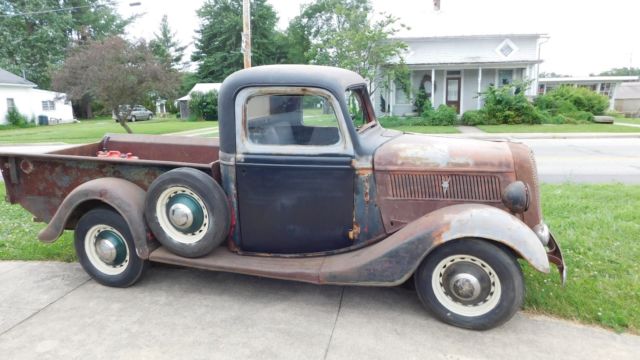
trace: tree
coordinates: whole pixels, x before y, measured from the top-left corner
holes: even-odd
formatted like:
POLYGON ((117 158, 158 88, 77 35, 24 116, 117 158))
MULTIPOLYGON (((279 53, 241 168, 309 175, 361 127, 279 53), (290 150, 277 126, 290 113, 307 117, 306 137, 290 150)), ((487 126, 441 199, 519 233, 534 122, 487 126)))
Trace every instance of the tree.
POLYGON ((155 38, 150 41, 149 45, 152 51, 157 58, 167 63, 172 67, 177 69, 183 67, 182 60, 184 56, 184 52, 187 46, 182 46, 175 38, 176 34, 170 28, 167 15, 165 14, 161 20, 159 33, 154 33, 155 38))
POLYGON ((408 74, 403 59, 403 54, 407 47, 405 43, 388 39, 392 35, 396 34, 403 25, 398 23, 398 19, 392 15, 382 13, 380 20, 373 20, 372 15, 372 7, 369 0, 318 0, 305 7, 301 15, 293 20, 289 30, 289 34, 300 37, 300 31, 304 30, 307 42, 301 44, 300 48, 304 50, 306 58, 312 63, 342 67, 356 72, 370 81, 369 92, 375 91, 376 80, 390 76, 399 81, 404 88, 409 83, 404 77, 408 74))
POLYGON ((85 45, 77 48, 65 61, 60 70, 54 74, 53 85, 56 90, 66 92, 71 99, 76 100, 89 96, 99 100, 117 116, 119 122, 128 133, 132 132, 127 123, 127 119, 134 105, 142 103, 145 99, 162 97, 167 98, 173 97, 179 85, 179 74, 165 63, 160 62, 153 54, 145 42, 130 43, 119 37, 113 37, 100 41, 91 41, 85 45))
MULTIPOLYGON (((197 12, 201 20, 200 28, 196 31, 198 35, 195 44, 196 50, 191 57, 193 61, 199 62, 197 74, 200 81, 214 82, 221 81, 227 76, 235 71, 243 68, 243 56, 241 52, 242 12, 242 0, 206 0, 204 4, 197 12)), ((264 0, 253 0, 251 4, 252 64, 256 65, 278 63, 285 57, 279 50, 281 42, 276 39, 277 32, 275 28, 278 18, 272 7, 264 0)))
POLYGON ((124 28, 132 19, 121 19, 112 3, 100 0, 65 0, 61 1, 51 0, 5 0, 0 3, 0 27, 0 67, 19 75, 25 74, 27 78, 42 88, 49 88, 51 70, 61 63, 70 47, 92 39, 99 39, 122 32, 124 28))
POLYGON ((640 76, 640 68, 630 67, 624 67, 620 68, 614 68, 600 73, 599 75, 602 76, 640 76))

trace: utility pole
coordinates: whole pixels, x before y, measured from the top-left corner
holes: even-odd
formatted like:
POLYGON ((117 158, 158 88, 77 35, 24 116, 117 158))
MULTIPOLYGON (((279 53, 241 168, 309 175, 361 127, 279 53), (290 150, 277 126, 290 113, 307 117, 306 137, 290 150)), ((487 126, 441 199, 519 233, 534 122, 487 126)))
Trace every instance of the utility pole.
POLYGON ((243 0, 243 22, 242 45, 242 51, 244 55, 244 68, 251 68, 251 39, 250 16, 250 0, 243 0))

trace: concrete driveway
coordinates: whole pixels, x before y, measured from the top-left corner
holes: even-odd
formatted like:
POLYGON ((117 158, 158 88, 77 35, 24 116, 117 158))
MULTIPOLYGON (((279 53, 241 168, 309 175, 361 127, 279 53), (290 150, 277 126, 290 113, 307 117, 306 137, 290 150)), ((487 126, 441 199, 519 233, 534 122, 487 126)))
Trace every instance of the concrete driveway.
POLYGON ((499 329, 483 332, 466 331, 439 323, 424 311, 412 291, 402 288, 367 288, 319 286, 220 273, 157 266, 150 269, 140 283, 128 289, 115 289, 102 286, 89 279, 79 265, 47 262, 0 262, 0 353, 3 359, 45 359, 56 358, 101 359, 180 359, 185 358, 208 359, 531 359, 553 358, 574 359, 637 359, 640 352, 640 337, 616 334, 605 330, 523 313, 499 329))

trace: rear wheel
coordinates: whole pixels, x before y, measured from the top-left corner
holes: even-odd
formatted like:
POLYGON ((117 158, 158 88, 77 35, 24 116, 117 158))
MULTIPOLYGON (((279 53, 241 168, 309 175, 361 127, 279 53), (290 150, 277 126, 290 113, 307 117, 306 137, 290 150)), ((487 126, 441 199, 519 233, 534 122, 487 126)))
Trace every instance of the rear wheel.
POLYGON ((145 202, 145 216, 150 228, 159 242, 172 252, 185 257, 199 257, 207 254, 224 241, 228 233, 230 225, 230 215, 225 193, 212 177, 198 170, 191 168, 178 168, 165 173, 158 177, 151 185, 148 190, 145 202))
POLYGON ((137 118, 136 120, 136 116, 131 116, 131 122, 136 122, 137 118))
POLYGON ((142 275, 145 268, 146 262, 138 257, 136 253, 132 235, 126 222, 118 212, 107 208, 98 208, 88 212, 79 220, 75 230, 74 243, 80 263, 86 272, 98 282, 104 285, 116 287, 127 287, 133 285, 142 275))
POLYGON ((465 239, 446 244, 430 253, 420 266, 415 275, 415 283, 419 298, 427 309, 443 322, 460 327, 479 330, 489 329, 504 323, 512 317, 523 304, 524 294, 524 284, 521 270, 514 256, 497 246, 483 240, 465 239))

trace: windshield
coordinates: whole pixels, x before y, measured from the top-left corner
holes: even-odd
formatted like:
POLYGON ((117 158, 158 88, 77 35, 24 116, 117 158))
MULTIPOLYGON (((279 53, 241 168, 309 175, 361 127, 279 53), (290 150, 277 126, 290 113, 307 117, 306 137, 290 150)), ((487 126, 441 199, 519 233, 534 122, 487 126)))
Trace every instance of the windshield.
POLYGON ((366 88, 364 87, 357 87, 346 90, 345 96, 351 119, 357 131, 362 132, 377 125, 377 122, 370 103, 366 88))

